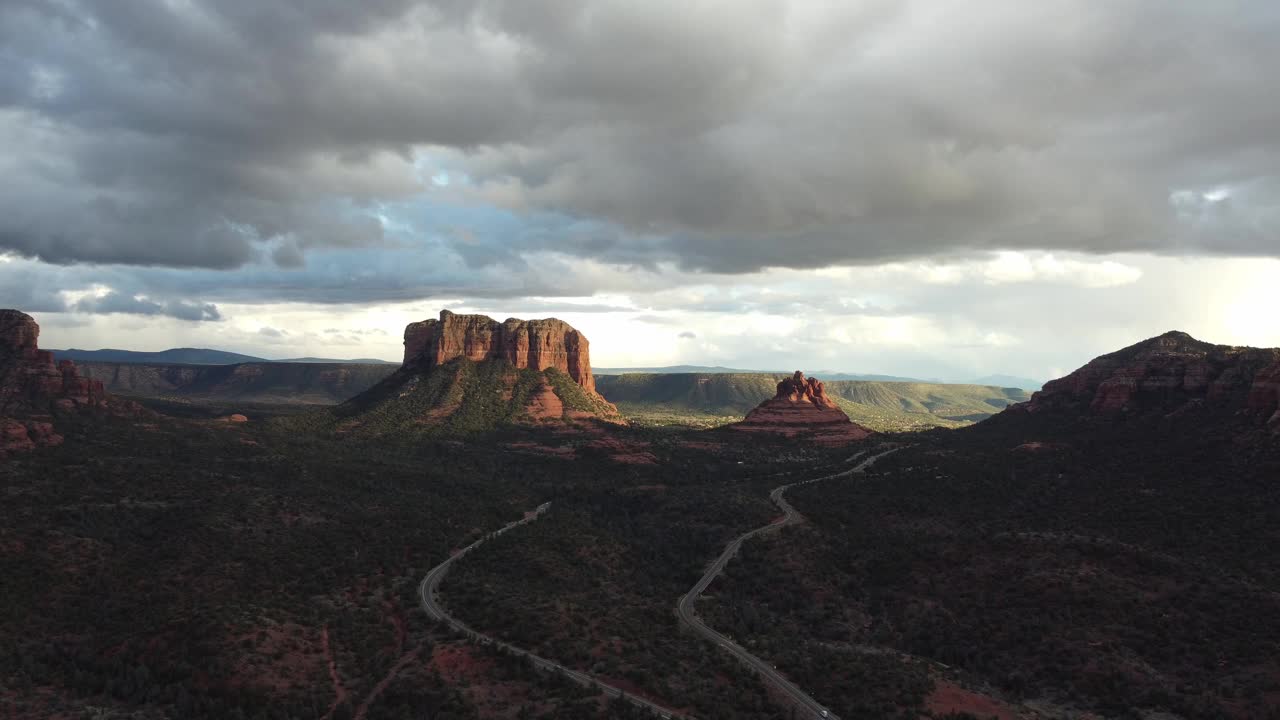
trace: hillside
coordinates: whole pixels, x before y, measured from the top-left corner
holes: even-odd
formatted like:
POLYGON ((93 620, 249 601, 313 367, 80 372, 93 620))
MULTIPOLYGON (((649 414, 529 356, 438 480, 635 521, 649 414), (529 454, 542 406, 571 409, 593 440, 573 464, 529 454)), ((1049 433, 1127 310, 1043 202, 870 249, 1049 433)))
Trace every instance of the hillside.
POLYGON ((1099 357, 1065 377, 1050 381, 1026 403, 1022 403, 1001 414, 1011 422, 1022 422, 1028 415, 1044 420, 1111 424, 1139 420, 1167 422, 1175 418, 1187 418, 1207 427, 1224 425, 1217 418, 1232 418, 1231 424, 1266 425, 1280 432, 1280 348, 1259 348, 1218 345, 1200 341, 1185 333, 1172 331, 1099 357))
POLYGON ((205 401, 230 400, 267 403, 332 404, 344 401, 370 388, 394 372, 396 366, 380 364, 277 363, 259 362, 224 365, 158 364, 101 362, 85 362, 80 364, 83 376, 103 382, 108 392, 126 396, 200 400, 205 401))
POLYGON ((369 390, 326 412, 319 420, 320 426, 341 436, 363 438, 391 435, 455 435, 489 431, 502 427, 572 424, 600 419, 622 422, 618 411, 598 395, 583 388, 560 369, 516 368, 503 360, 474 361, 456 358, 425 373, 400 369, 369 390))
MULTIPOLYGON (((617 405, 624 415, 639 422, 654 424, 720 425, 738 421, 760 403, 774 396, 778 383, 790 374, 723 374, 634 374, 596 377, 597 387, 605 398, 617 405)), ((840 381, 825 382, 827 393, 852 421, 875 430, 889 431, 962 426, 988 417, 1010 404, 1028 399, 1029 394, 1022 390, 987 386, 912 382, 840 381)))

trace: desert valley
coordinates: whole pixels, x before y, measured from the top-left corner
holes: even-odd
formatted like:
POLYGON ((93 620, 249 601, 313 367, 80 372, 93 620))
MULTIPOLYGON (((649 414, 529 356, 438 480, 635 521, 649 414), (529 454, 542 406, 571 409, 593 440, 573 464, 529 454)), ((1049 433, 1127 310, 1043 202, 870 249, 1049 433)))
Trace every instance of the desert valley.
POLYGON ((943 0, 0 0, 0 720, 1280 720, 1280 2, 943 0))
POLYGON ((39 328, 29 315, 0 311, 4 477, 0 705, 11 717, 482 718, 528 717, 1263 718, 1280 714, 1280 568, 1274 555, 1280 462, 1280 350, 1216 346, 1175 331, 1103 356, 1032 394, 1015 389, 737 374, 593 375, 587 338, 561 320, 498 320, 450 313, 407 326, 402 365, 267 363, 204 366, 60 361, 38 346, 39 328))

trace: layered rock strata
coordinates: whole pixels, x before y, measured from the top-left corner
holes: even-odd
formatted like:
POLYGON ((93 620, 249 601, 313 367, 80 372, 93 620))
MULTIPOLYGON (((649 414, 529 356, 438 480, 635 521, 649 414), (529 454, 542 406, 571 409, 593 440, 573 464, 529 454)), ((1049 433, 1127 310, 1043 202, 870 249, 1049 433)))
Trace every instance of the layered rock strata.
POLYGON ((1110 416, 1172 413, 1200 405, 1218 407, 1252 416, 1259 422, 1280 424, 1280 350, 1216 345, 1200 341, 1185 333, 1174 331, 1142 342, 1119 351, 1098 357, 1065 377, 1049 382, 1027 402, 1011 407, 1012 412, 1072 412, 1084 415, 1110 416))
POLYGON ((459 315, 443 309, 439 318, 412 323, 406 327, 404 338, 405 351, 403 367, 407 369, 435 367, 460 357, 477 362, 500 359, 519 369, 528 368, 539 370, 554 368, 564 372, 585 390, 595 393, 595 385, 590 366, 588 341, 581 333, 568 324, 557 319, 529 320, 509 319, 500 323, 484 315, 459 315))
POLYGON ((820 442, 839 443, 862 439, 870 435, 871 431, 853 422, 826 393, 824 384, 816 378, 806 378, 801 371, 796 371, 794 375, 779 382, 774 397, 763 402, 751 411, 742 422, 734 424, 732 428, 739 431, 772 433, 789 437, 804 434, 812 434, 820 442))

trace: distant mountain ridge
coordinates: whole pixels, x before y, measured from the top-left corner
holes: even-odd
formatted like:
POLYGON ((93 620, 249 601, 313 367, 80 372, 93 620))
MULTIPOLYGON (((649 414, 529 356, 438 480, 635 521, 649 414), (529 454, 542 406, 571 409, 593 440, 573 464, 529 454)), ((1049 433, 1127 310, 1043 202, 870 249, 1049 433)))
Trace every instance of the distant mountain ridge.
POLYGON ((85 377, 102 382, 109 392, 125 396, 201 400, 295 404, 336 404, 369 389, 395 371, 396 366, 388 364, 293 362, 253 362, 222 365, 202 365, 174 363, 90 362, 78 363, 85 377))
POLYGON ((71 360, 78 363, 87 362, 144 363, 208 365, 226 365, 249 362, 265 362, 264 358, 225 351, 203 348, 174 348, 154 352, 112 349, 86 350, 73 348, 64 350, 52 350, 56 358, 71 360))
MULTIPOLYGON (((663 374, 714 374, 737 375, 790 375, 792 371, 772 370, 757 370, 733 368, 721 366, 677 365, 673 366, 610 368, 594 368, 594 375, 598 375, 663 374)), ((856 374, 825 371, 813 371, 810 375, 819 375, 828 380, 856 380, 894 382, 941 382, 941 380, 877 374, 856 374)))
POLYGON ((994 374, 974 379, 970 382, 976 385, 1017 388, 1034 392, 1040 390, 1044 384, 1043 382, 1023 377, 999 374, 994 374))
MULTIPOLYGON (((1012 404, 1027 400, 1031 395, 1022 389, 958 384, 848 380, 824 382, 826 393, 853 422, 878 430, 917 429, 932 427, 956 427, 984 419, 1012 404)), ((791 373, 690 373, 686 374, 643 374, 597 375, 597 386, 602 395, 627 415, 658 415, 712 418, 741 418, 763 401, 775 396, 778 382, 793 377, 791 373)))
POLYGON ((335 364, 379 364, 396 365, 389 361, 371 358, 343 359, 309 357, 282 359, 278 360, 207 348, 173 348, 161 351, 133 351, 116 349, 85 350, 72 348, 64 350, 52 350, 56 358, 82 362, 151 364, 216 365, 231 365, 245 363, 312 363, 335 364))
POLYGON ((275 360, 267 360, 264 362, 283 363, 314 364, 359 364, 388 365, 393 366, 398 364, 396 362, 374 358, 365 358, 343 359, 316 357, 300 357, 275 360))

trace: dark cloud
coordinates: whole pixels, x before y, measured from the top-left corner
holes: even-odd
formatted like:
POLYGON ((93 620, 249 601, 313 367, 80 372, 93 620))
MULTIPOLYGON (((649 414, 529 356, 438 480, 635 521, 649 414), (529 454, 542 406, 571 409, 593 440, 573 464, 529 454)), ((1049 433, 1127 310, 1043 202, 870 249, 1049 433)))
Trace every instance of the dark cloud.
POLYGON ((689 331, 684 331, 679 333, 677 337, 681 339, 697 339, 697 334, 693 332, 689 331))
MULTIPOLYGON (((730 2, 532 0, 323 2, 11 0, 0 5, 0 170, 10 181, 0 199, 0 248, 58 263, 84 262, 221 269, 270 264, 325 286, 308 290, 255 273, 259 296, 360 295, 306 265, 317 249, 387 247, 395 242, 386 205, 427 197, 470 206, 485 202, 535 220, 536 231, 489 236, 460 231, 440 236, 459 276, 500 268, 529 277, 528 254, 546 250, 649 269, 668 263, 694 270, 741 273, 765 266, 808 267, 1005 248, 1277 255, 1280 220, 1280 96, 1269 91, 1280 56, 1280 5, 1262 0, 1222 4, 1107 3, 1067 0, 1022 4, 730 2), (454 180, 439 186, 423 179, 442 169, 454 180)), ((470 280, 404 281, 375 259, 364 270, 389 275, 378 297, 445 292, 470 280)), ((557 294, 555 281, 545 287, 488 287, 493 294, 557 294)))
POLYGON ((101 296, 92 296, 81 299, 68 308, 77 312, 101 314, 128 314, 150 316, 166 316, 189 321, 216 321, 222 318, 215 304, 178 301, 157 302, 144 297, 137 297, 114 291, 101 296))

